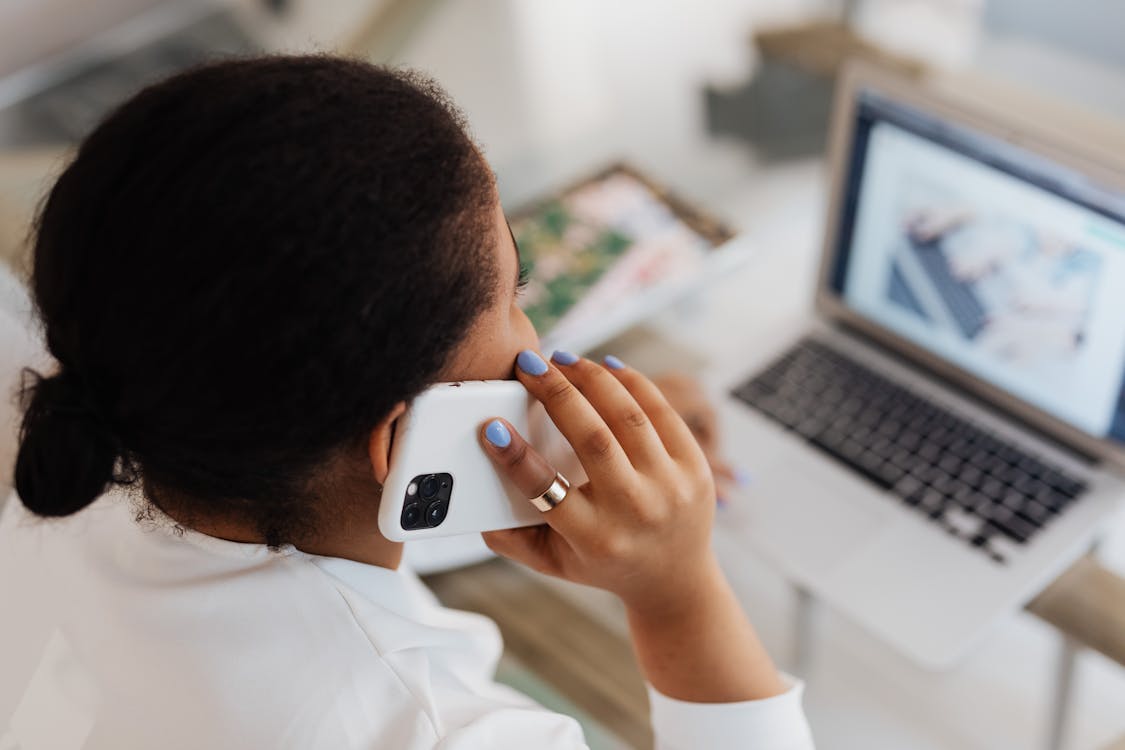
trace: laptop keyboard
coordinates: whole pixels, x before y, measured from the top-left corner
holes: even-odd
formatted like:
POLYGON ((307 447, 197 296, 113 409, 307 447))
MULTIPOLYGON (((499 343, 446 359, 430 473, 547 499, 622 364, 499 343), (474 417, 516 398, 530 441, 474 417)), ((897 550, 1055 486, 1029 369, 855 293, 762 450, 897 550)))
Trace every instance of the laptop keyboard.
POLYGON ((806 338, 746 383, 733 390, 734 395, 895 496, 946 530, 1001 563, 1014 548, 1026 543, 1087 489, 1086 482, 909 390, 820 342, 806 338))

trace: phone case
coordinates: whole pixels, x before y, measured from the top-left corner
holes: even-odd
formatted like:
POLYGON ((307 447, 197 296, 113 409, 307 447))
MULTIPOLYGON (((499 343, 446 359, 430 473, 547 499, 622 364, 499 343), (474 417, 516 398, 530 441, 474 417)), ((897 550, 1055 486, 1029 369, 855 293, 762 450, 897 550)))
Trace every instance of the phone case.
POLYGON ((384 485, 378 519, 381 532, 390 540, 404 541, 542 524, 541 515, 515 487, 499 475, 485 452, 479 437, 483 423, 493 417, 503 417, 523 435, 528 436, 529 394, 519 381, 469 381, 434 385, 418 396, 397 424, 392 447, 389 474, 384 485), (431 517, 435 503, 445 503, 445 510, 431 517), (408 528, 418 511, 423 515, 415 528, 408 528), (436 515, 444 516, 437 525, 430 524, 436 515))

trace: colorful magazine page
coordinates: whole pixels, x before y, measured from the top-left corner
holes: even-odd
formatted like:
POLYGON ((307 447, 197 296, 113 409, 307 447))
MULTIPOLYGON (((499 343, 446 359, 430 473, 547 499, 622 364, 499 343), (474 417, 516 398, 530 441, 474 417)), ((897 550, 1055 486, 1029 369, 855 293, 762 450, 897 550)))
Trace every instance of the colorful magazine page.
POLYGON ((724 226, 682 203, 627 166, 616 165, 512 217, 511 226, 530 276, 521 304, 541 335, 566 340, 572 332, 597 322, 623 300, 657 286, 699 272, 711 251, 733 236, 724 226))

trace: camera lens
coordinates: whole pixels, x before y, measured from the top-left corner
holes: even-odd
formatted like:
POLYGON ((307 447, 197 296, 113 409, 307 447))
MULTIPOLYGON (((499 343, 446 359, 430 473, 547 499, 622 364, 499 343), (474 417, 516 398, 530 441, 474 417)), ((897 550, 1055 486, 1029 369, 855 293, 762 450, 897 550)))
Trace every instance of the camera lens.
POLYGON ((445 519, 447 511, 447 504, 439 501, 431 504, 426 511, 427 522, 431 527, 440 525, 445 519))
POLYGON ((422 513, 422 509, 419 504, 415 503, 406 506, 402 512, 401 523, 403 528, 408 529, 416 527, 421 519, 422 513))
POLYGON ((423 479, 419 488, 422 498, 427 500, 432 499, 437 495, 439 488, 439 483, 436 476, 431 475, 423 479))

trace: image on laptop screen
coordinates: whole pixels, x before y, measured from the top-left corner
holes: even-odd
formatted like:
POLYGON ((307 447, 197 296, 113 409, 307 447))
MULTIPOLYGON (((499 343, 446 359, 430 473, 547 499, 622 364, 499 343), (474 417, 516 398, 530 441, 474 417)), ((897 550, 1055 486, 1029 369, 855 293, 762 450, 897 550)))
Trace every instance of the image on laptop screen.
POLYGON ((1086 433, 1125 443, 1125 196, 1094 185, 1080 173, 1001 140, 870 93, 860 94, 832 285, 847 306, 872 321, 1086 433))

